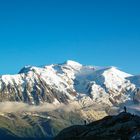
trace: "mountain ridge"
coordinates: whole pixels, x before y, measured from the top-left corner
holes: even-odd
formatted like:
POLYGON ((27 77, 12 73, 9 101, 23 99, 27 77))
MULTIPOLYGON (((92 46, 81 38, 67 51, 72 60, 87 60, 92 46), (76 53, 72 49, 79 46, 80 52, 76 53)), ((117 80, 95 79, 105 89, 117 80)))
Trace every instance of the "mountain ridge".
POLYGON ((55 138, 55 140, 60 140, 58 139, 65 140, 69 140, 73 139, 80 140, 94 140, 92 139, 99 140, 119 140, 117 139, 126 140, 136 140, 140 139, 140 128, 139 130, 140 122, 140 118, 139 116, 124 112, 121 113, 115 116, 107 116, 104 118, 100 120, 84 125, 76 125, 66 128, 59 133, 55 138))
POLYGON ((38 105, 45 102, 52 103, 68 103, 72 101, 80 99, 84 97, 90 97, 93 101, 100 102, 104 103, 106 98, 106 104, 110 105, 117 104, 113 102, 119 102, 119 100, 124 100, 121 102, 125 102, 125 100, 129 100, 136 90, 140 85, 139 83, 135 84, 134 79, 138 79, 136 80, 139 81, 140 76, 134 76, 125 72, 121 71, 115 67, 111 66, 112 67, 87 66, 71 60, 69 60, 60 64, 56 64, 48 65, 40 67, 32 66, 26 66, 21 69, 18 74, 12 75, 4 75, 0 76, 0 101, 14 101, 23 102, 34 105, 38 105))

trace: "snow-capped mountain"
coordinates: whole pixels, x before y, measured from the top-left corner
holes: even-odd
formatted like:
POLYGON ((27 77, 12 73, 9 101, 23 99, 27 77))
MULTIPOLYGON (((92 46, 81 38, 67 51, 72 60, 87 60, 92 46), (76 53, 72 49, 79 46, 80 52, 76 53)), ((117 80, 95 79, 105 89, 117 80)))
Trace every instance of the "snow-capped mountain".
POLYGON ((40 67, 30 66, 26 66, 20 70, 19 74, 13 75, 4 75, 0 76, 0 101, 14 101, 23 102, 34 105, 38 105, 46 102, 50 103, 55 104, 65 103, 66 104, 73 101, 77 101, 79 102, 83 100, 87 101, 100 103, 104 103, 111 106, 120 104, 131 100, 132 102, 135 98, 135 101, 139 102, 139 92, 138 87, 140 87, 140 76, 134 76, 121 71, 115 67, 106 67, 86 66, 70 60, 66 62, 61 64, 54 64, 46 66, 40 67))

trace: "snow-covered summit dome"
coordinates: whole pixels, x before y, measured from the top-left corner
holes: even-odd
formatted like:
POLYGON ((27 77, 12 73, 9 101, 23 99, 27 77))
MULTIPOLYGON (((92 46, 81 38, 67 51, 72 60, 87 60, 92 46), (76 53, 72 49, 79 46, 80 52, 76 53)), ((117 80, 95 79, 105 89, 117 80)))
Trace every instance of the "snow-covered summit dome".
POLYGON ((69 66, 73 68, 78 68, 82 67, 82 64, 79 63, 75 61, 69 60, 67 60, 64 64, 69 66))

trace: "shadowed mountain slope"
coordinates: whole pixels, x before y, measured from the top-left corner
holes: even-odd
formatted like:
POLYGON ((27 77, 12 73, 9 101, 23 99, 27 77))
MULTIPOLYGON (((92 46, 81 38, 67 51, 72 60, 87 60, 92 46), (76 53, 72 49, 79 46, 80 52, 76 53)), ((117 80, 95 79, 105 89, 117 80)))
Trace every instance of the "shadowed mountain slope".
POLYGON ((129 113, 127 113, 123 112, 116 116, 108 116, 98 121, 96 121, 87 125, 78 125, 67 128, 60 132, 55 139, 56 140, 95 140, 139 140, 140 138, 140 117, 136 115, 133 115, 129 113))

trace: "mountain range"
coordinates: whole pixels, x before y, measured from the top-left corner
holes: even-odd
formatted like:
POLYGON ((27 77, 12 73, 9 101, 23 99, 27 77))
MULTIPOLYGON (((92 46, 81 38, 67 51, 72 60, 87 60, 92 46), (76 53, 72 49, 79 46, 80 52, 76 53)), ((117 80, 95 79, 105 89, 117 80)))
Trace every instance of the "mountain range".
POLYGON ((92 101, 106 103, 104 104, 113 105, 119 104, 130 100, 134 100, 139 102, 138 93, 138 89, 140 86, 140 76, 134 76, 121 71, 115 67, 104 67, 84 66, 76 62, 70 60, 62 64, 55 64, 43 67, 27 66, 21 69, 19 73, 15 75, 4 75, 0 76, 0 102, 7 101, 14 101, 27 103, 33 105, 38 105, 46 102, 54 104, 60 103, 64 103, 66 104, 74 100, 80 100, 83 98, 90 97, 92 101))
POLYGON ((6 133, 10 134, 14 136, 24 137, 27 131, 29 132, 27 136, 30 137, 51 137, 59 133, 63 129, 69 126, 77 124, 82 124, 86 120, 89 122, 101 119, 106 116, 119 113, 125 105, 128 111, 132 113, 139 114, 140 92, 140 76, 126 73, 115 67, 111 66, 110 67, 92 66, 83 65, 79 63, 74 61, 69 60, 65 62, 60 64, 55 64, 38 67, 34 66, 26 66, 20 70, 18 74, 12 75, 0 75, 0 117, 3 121, 3 124, 0 120, 0 132, 6 129, 6 133), (19 124, 19 130, 16 129, 16 123, 19 124), (41 133, 36 133, 37 130, 41 133), (9 127, 9 123, 11 124, 9 127))

